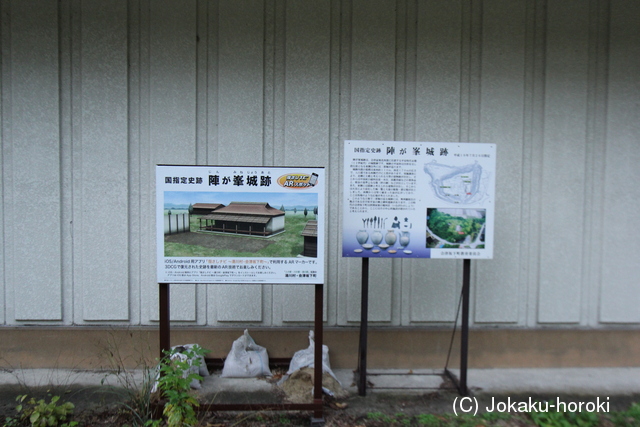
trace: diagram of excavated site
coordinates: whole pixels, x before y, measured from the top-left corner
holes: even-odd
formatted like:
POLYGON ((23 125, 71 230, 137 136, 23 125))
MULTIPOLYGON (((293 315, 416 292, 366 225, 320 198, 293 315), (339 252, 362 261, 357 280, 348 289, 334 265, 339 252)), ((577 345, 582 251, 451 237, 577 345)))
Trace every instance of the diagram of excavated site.
POLYGON ((487 187, 486 182, 488 178, 487 174, 478 162, 461 166, 456 166, 439 163, 435 161, 424 164, 424 171, 431 177, 431 185, 436 197, 446 202, 454 204, 466 204, 477 203, 486 197, 487 193, 486 189, 487 187))

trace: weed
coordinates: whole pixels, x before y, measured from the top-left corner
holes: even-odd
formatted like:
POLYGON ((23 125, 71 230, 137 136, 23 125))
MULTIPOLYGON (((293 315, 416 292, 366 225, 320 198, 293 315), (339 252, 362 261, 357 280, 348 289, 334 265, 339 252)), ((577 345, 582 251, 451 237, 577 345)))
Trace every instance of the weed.
POLYGON ((58 403, 61 396, 51 396, 49 393, 50 401, 47 403, 44 399, 36 400, 32 397, 27 400, 28 396, 26 394, 17 396, 16 400, 19 404, 16 406, 17 418, 8 418, 3 426, 8 427, 28 426, 37 427, 73 427, 79 424, 74 421, 66 422, 68 417, 73 414, 74 406, 71 402, 58 403))
MULTIPOLYGON (((190 392, 192 379, 202 380, 201 376, 191 371, 192 366, 198 367, 200 363, 199 357, 203 355, 208 351, 197 345, 180 352, 175 349, 165 352, 165 356, 160 362, 160 378, 158 382, 158 387, 163 397, 167 399, 163 411, 168 427, 195 426, 198 422, 194 408, 199 406, 199 402, 190 392)), ((159 420, 149 420, 145 425, 155 427, 160 425, 159 420)))
POLYGON ((610 415, 611 420, 616 426, 625 427, 632 427, 640 425, 640 403, 633 403, 628 410, 614 413, 610 415))
POLYGON ((386 424, 390 424, 392 420, 393 419, 389 416, 381 412, 371 412, 367 414, 367 418, 373 421, 378 421, 382 422, 386 424))
POLYGON ((435 427, 442 425, 441 423, 441 419, 432 414, 420 414, 415 417, 417 421, 420 426, 435 427))
POLYGON ((509 413, 499 412, 485 412, 480 415, 481 419, 488 421, 493 422, 501 420, 507 420, 511 418, 511 416, 509 413))
POLYGON ((280 416, 279 420, 279 424, 285 425, 289 425, 291 424, 291 420, 285 416, 280 416))
POLYGON ((596 427, 599 423, 599 417, 597 413, 591 412, 531 412, 530 417, 537 426, 542 427, 571 427, 575 426, 582 427, 596 427))
POLYGON ((125 336, 134 341, 135 336, 130 330, 126 335, 118 334, 113 332, 108 335, 106 341, 98 344, 103 358, 107 364, 107 372, 101 382, 102 386, 108 383, 111 377, 115 377, 118 388, 113 388, 112 392, 122 397, 124 409, 132 416, 132 427, 144 426, 153 416, 152 408, 151 390, 157 372, 155 368, 149 366, 148 360, 152 360, 150 356, 151 348, 141 349, 141 345, 132 345, 139 353, 132 356, 126 356, 121 353, 121 348, 125 347, 122 341, 125 336), (131 370, 128 366, 134 366, 131 370))
POLYGON ((401 425, 407 426, 411 425, 412 421, 411 417, 410 417, 403 413, 396 413, 394 417, 395 417, 396 422, 400 424, 401 425))

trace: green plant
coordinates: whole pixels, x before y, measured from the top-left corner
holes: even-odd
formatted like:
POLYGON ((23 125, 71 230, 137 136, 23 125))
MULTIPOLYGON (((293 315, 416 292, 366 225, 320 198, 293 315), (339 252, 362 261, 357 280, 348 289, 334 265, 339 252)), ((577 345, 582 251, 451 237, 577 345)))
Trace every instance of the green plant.
POLYGON ((289 425, 291 424, 291 420, 285 416, 283 415, 284 416, 280 416, 278 422, 279 420, 279 424, 284 425, 289 425))
POLYGON ((488 421, 493 422, 500 420, 507 420, 511 418, 511 416, 509 413, 497 412, 485 412, 479 415, 484 420, 488 421))
POLYGON ((540 427, 596 427, 599 423, 599 417, 597 413, 591 412, 531 412, 530 415, 535 424, 540 427))
MULTIPOLYGON (((201 357, 208 351, 196 345, 189 349, 185 349, 182 353, 175 349, 165 353, 165 357, 160 361, 160 378, 158 382, 158 387, 163 397, 167 399, 163 411, 168 427, 194 426, 198 421, 194 407, 199 407, 199 402, 190 392, 190 384, 194 379, 202 380, 201 376, 190 371, 192 366, 199 366, 201 357)), ((146 424, 153 427, 158 425, 157 421, 150 420, 146 424)))
POLYGON ((400 424, 401 425, 410 426, 412 421, 410 417, 403 413, 396 413, 395 416, 396 422, 400 424))
POLYGON ((18 414, 18 418, 6 418, 5 426, 9 427, 18 426, 47 427, 71 427, 79 425, 74 421, 66 422, 68 417, 73 414, 74 406, 71 402, 58 403, 61 396, 52 396, 48 403, 43 399, 37 400, 32 397, 27 400, 28 396, 26 394, 17 396, 16 400, 18 404, 15 409, 18 414))
POLYGON ((139 345, 141 341, 148 341, 140 338, 137 332, 129 330, 125 335, 112 331, 107 335, 106 340, 99 341, 97 345, 103 359, 106 363, 106 373, 101 382, 103 386, 112 386, 111 391, 122 399, 124 411, 131 417, 131 427, 137 427, 143 426, 152 419, 153 413, 151 391, 157 372, 155 366, 150 366, 153 359, 151 355, 153 350, 148 346, 139 345), (124 355, 120 350, 131 346, 136 349, 136 353, 124 355), (125 343, 127 339, 133 343, 125 343))
POLYGON ((422 426, 436 427, 441 425, 441 421, 439 418, 432 414, 420 414, 416 416, 416 419, 419 425, 422 426))
POLYGON ((624 411, 618 412, 611 414, 611 420, 616 426, 625 427, 632 427, 640 425, 640 404, 636 403, 633 403, 628 410, 624 411))
POLYGON ((373 421, 380 421, 385 423, 388 424, 392 421, 391 417, 381 412, 371 412, 367 414, 367 418, 373 421))

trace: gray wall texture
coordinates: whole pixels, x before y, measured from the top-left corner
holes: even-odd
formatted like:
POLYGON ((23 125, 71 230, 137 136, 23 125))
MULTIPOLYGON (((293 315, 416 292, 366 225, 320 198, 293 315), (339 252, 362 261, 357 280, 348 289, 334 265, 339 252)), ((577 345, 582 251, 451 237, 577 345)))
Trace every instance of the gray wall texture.
MULTIPOLYGON (((360 318, 360 260, 341 258, 342 148, 344 139, 485 142, 498 146, 495 259, 473 261, 471 322, 474 327, 606 327, 640 324, 640 240, 637 229, 640 207, 640 2, 633 0, 447 0, 435 1, 325 0, 321 1, 249 0, 220 1, 192 0, 1 0, 1 159, 0 325, 151 325, 158 319, 158 288, 155 281, 154 172, 155 164, 286 165, 326 167, 329 180, 325 318, 329 326, 357 325, 360 318)), ((455 318, 462 278, 461 260, 372 260, 369 321, 378 326, 450 326, 455 318)), ((175 285, 171 287, 172 319, 187 325, 306 326, 313 318, 313 287, 276 285, 175 285)))

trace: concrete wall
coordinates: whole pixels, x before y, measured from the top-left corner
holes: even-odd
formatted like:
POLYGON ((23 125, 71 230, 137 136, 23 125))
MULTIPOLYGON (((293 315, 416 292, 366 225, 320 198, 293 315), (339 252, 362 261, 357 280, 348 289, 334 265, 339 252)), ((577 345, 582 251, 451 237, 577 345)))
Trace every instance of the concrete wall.
MULTIPOLYGON (((356 326, 360 318, 360 260, 341 258, 342 141, 352 139, 486 142, 498 146, 495 259, 472 263, 472 327, 527 328, 636 328, 640 322, 640 244, 635 227, 640 209, 640 3, 634 0, 494 0, 390 1, 374 0, 276 1, 82 0, 4 0, 0 2, 1 90, 1 168, 0 321, 1 325, 154 325, 158 318, 158 290, 155 281, 154 164, 289 165, 327 167, 329 186, 325 320, 330 327, 356 326)), ((456 314, 462 278, 461 260, 376 260, 371 263, 370 319, 373 326, 451 326, 456 314)), ((172 285, 172 320, 186 325, 280 327, 309 325, 313 318, 313 287, 276 285, 172 285)))
MULTIPOLYGON (((532 329, 520 330, 492 328, 471 330, 468 363, 472 369, 510 368, 609 367, 640 367, 640 330, 588 330, 532 329)), ((2 348, 0 367, 9 369, 28 368, 108 369, 154 366, 159 355, 159 339, 158 328, 145 327, 123 328, 62 326, 57 328, 43 327, 4 327, 0 333, 2 348)), ((392 327, 371 329, 368 335, 367 368, 416 369, 420 368, 441 369, 448 363, 449 368, 458 368, 460 359, 458 343, 449 352, 452 331, 443 329, 392 327)), ((198 343, 209 351, 206 357, 220 363, 227 355, 234 340, 242 335, 242 329, 226 328, 186 328, 172 328, 171 345, 198 343)), ((266 346, 270 359, 291 358, 295 352, 308 347, 308 329, 296 328, 252 328, 250 333, 257 343, 266 346)), ((329 348, 331 368, 355 369, 358 365, 358 330, 351 328, 326 328, 323 335, 324 342, 329 348)))

